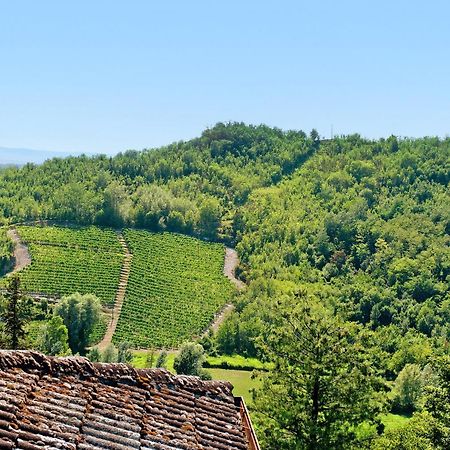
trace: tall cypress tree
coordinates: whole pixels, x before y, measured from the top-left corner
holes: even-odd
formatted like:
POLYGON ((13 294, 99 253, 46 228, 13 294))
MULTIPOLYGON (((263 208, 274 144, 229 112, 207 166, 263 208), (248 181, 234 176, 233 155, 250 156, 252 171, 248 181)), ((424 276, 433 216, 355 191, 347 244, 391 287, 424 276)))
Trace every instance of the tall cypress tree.
POLYGON ((20 290, 20 280, 18 276, 13 276, 7 288, 7 291, 4 296, 6 300, 6 306, 5 311, 1 314, 1 318, 4 322, 5 326, 5 333, 7 337, 9 347, 14 350, 18 349, 20 341, 26 336, 25 328, 26 318, 25 307, 22 294, 20 290))

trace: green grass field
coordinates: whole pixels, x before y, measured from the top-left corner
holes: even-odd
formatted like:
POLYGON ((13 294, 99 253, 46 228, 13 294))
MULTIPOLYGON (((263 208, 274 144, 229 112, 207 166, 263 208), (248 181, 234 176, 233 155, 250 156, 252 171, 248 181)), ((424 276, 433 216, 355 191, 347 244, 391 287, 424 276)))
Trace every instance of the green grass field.
POLYGON ((220 244, 204 242, 194 238, 174 233, 152 233, 144 231, 125 230, 124 235, 133 255, 130 274, 125 299, 113 342, 126 341, 137 347, 146 348, 175 348, 185 341, 201 334, 213 320, 215 314, 232 296, 234 289, 229 280, 223 275, 224 247, 220 244))
POLYGON ((259 360, 255 358, 247 358, 243 356, 239 355, 222 355, 218 356, 208 356, 206 362, 205 367, 208 368, 233 369, 236 370, 266 370, 271 368, 271 364, 264 363, 259 360))
MULTIPOLYGON (((252 371, 227 369, 207 368, 206 370, 211 374, 213 379, 216 380, 228 381, 232 383, 234 387, 233 392, 234 395, 243 397, 247 405, 251 405, 252 401, 252 397, 251 390, 259 388, 263 382, 258 378, 252 378, 252 371)), ((133 358, 132 365, 137 368, 146 368, 146 366, 148 351, 142 350, 135 350, 133 353, 133 358)), ((173 365, 176 353, 171 351, 168 355, 167 364, 167 369, 173 373, 175 373, 173 365)), ((154 358, 155 363, 159 353, 155 352, 154 358)))
POLYGON ((380 417, 382 421, 385 426, 385 431, 392 431, 401 428, 407 424, 411 417, 410 415, 403 415, 388 413, 389 414, 384 414, 380 417))
MULTIPOLYGON (((147 362, 147 358, 149 354, 149 350, 133 350, 133 355, 132 366, 136 368, 148 368, 147 362)), ((173 367, 174 361, 176 354, 175 352, 169 352, 167 358, 167 363, 166 368, 170 371, 174 373, 174 369, 173 367)), ((154 362, 152 366, 155 367, 156 361, 160 352, 154 352, 154 362)))
POLYGON ((212 376, 214 380, 230 381, 234 387, 233 392, 233 396, 242 396, 244 399, 247 405, 251 405, 252 401, 252 397, 251 390, 259 388, 262 384, 261 380, 257 378, 253 379, 252 376, 252 372, 239 370, 219 369, 206 369, 212 376))

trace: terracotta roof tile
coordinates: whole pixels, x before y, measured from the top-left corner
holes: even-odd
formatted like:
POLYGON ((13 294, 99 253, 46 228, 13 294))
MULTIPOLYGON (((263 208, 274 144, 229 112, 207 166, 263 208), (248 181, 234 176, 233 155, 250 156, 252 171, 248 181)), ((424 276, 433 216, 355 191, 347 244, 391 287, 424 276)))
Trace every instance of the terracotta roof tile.
POLYGON ((137 370, 123 364, 94 364, 83 358, 53 358, 31 351, 0 351, 0 449, 87 449, 194 450, 247 450, 249 446, 244 431, 240 408, 236 404, 230 383, 213 381, 203 381, 196 377, 175 376, 162 369, 137 370))

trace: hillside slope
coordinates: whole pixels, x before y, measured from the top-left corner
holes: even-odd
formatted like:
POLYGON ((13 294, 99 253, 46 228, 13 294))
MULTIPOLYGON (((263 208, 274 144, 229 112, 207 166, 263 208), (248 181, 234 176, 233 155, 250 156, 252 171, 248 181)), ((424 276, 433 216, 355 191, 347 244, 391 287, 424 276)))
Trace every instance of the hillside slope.
POLYGON ((69 221, 81 224, 97 224, 117 227, 135 226, 157 231, 174 231, 214 238, 218 235, 230 241, 234 237, 233 220, 253 189, 278 182, 302 164, 316 148, 303 132, 285 132, 265 126, 248 126, 239 123, 218 124, 204 131, 201 137, 187 142, 178 142, 163 148, 141 151, 128 151, 113 157, 100 156, 91 158, 84 156, 50 160, 39 166, 29 164, 19 169, 10 168, 0 171, 0 223, 39 219, 53 219, 59 221, 69 221))
POLYGON ((250 338, 263 332, 255 319, 272 299, 283 293, 305 289, 352 320, 365 324, 372 329, 397 337, 395 343, 389 338, 386 347, 392 354, 402 345, 400 337, 415 331, 421 343, 427 337, 434 339, 438 347, 450 339, 450 300, 449 296, 450 256, 449 244, 450 206, 448 193, 450 140, 440 141, 436 139, 369 141, 353 136, 321 145, 319 151, 287 180, 278 185, 253 191, 243 213, 239 230, 240 242, 237 247, 241 258, 241 274, 251 283, 245 302, 247 306, 239 318, 230 319, 239 322, 242 335, 250 337, 244 342, 240 341, 235 351, 255 351, 250 338))

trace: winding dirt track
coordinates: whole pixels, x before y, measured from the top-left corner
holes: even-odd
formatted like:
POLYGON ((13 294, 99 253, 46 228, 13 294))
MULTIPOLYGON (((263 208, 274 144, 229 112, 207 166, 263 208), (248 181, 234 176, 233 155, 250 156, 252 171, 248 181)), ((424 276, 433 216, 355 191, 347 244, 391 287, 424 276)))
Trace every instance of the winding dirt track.
POLYGON ((8 237, 13 241, 14 245, 14 267, 13 272, 17 272, 17 271, 21 270, 31 264, 31 258, 27 245, 23 244, 19 235, 16 228, 12 228, 7 231, 8 237))
MULTIPOLYGON (((236 286, 239 291, 243 290, 246 286, 244 282, 236 278, 235 273, 236 268, 239 264, 239 258, 237 253, 235 249, 230 248, 226 248, 224 266, 223 274, 236 286)), ((212 323, 210 327, 216 333, 221 325, 225 320, 229 314, 233 311, 234 305, 230 303, 227 303, 218 314, 212 323)))
POLYGON ((245 283, 235 277, 235 270, 239 263, 239 258, 237 253, 235 249, 230 248, 226 248, 224 267, 224 275, 228 277, 235 285, 239 290, 245 289, 245 283))

